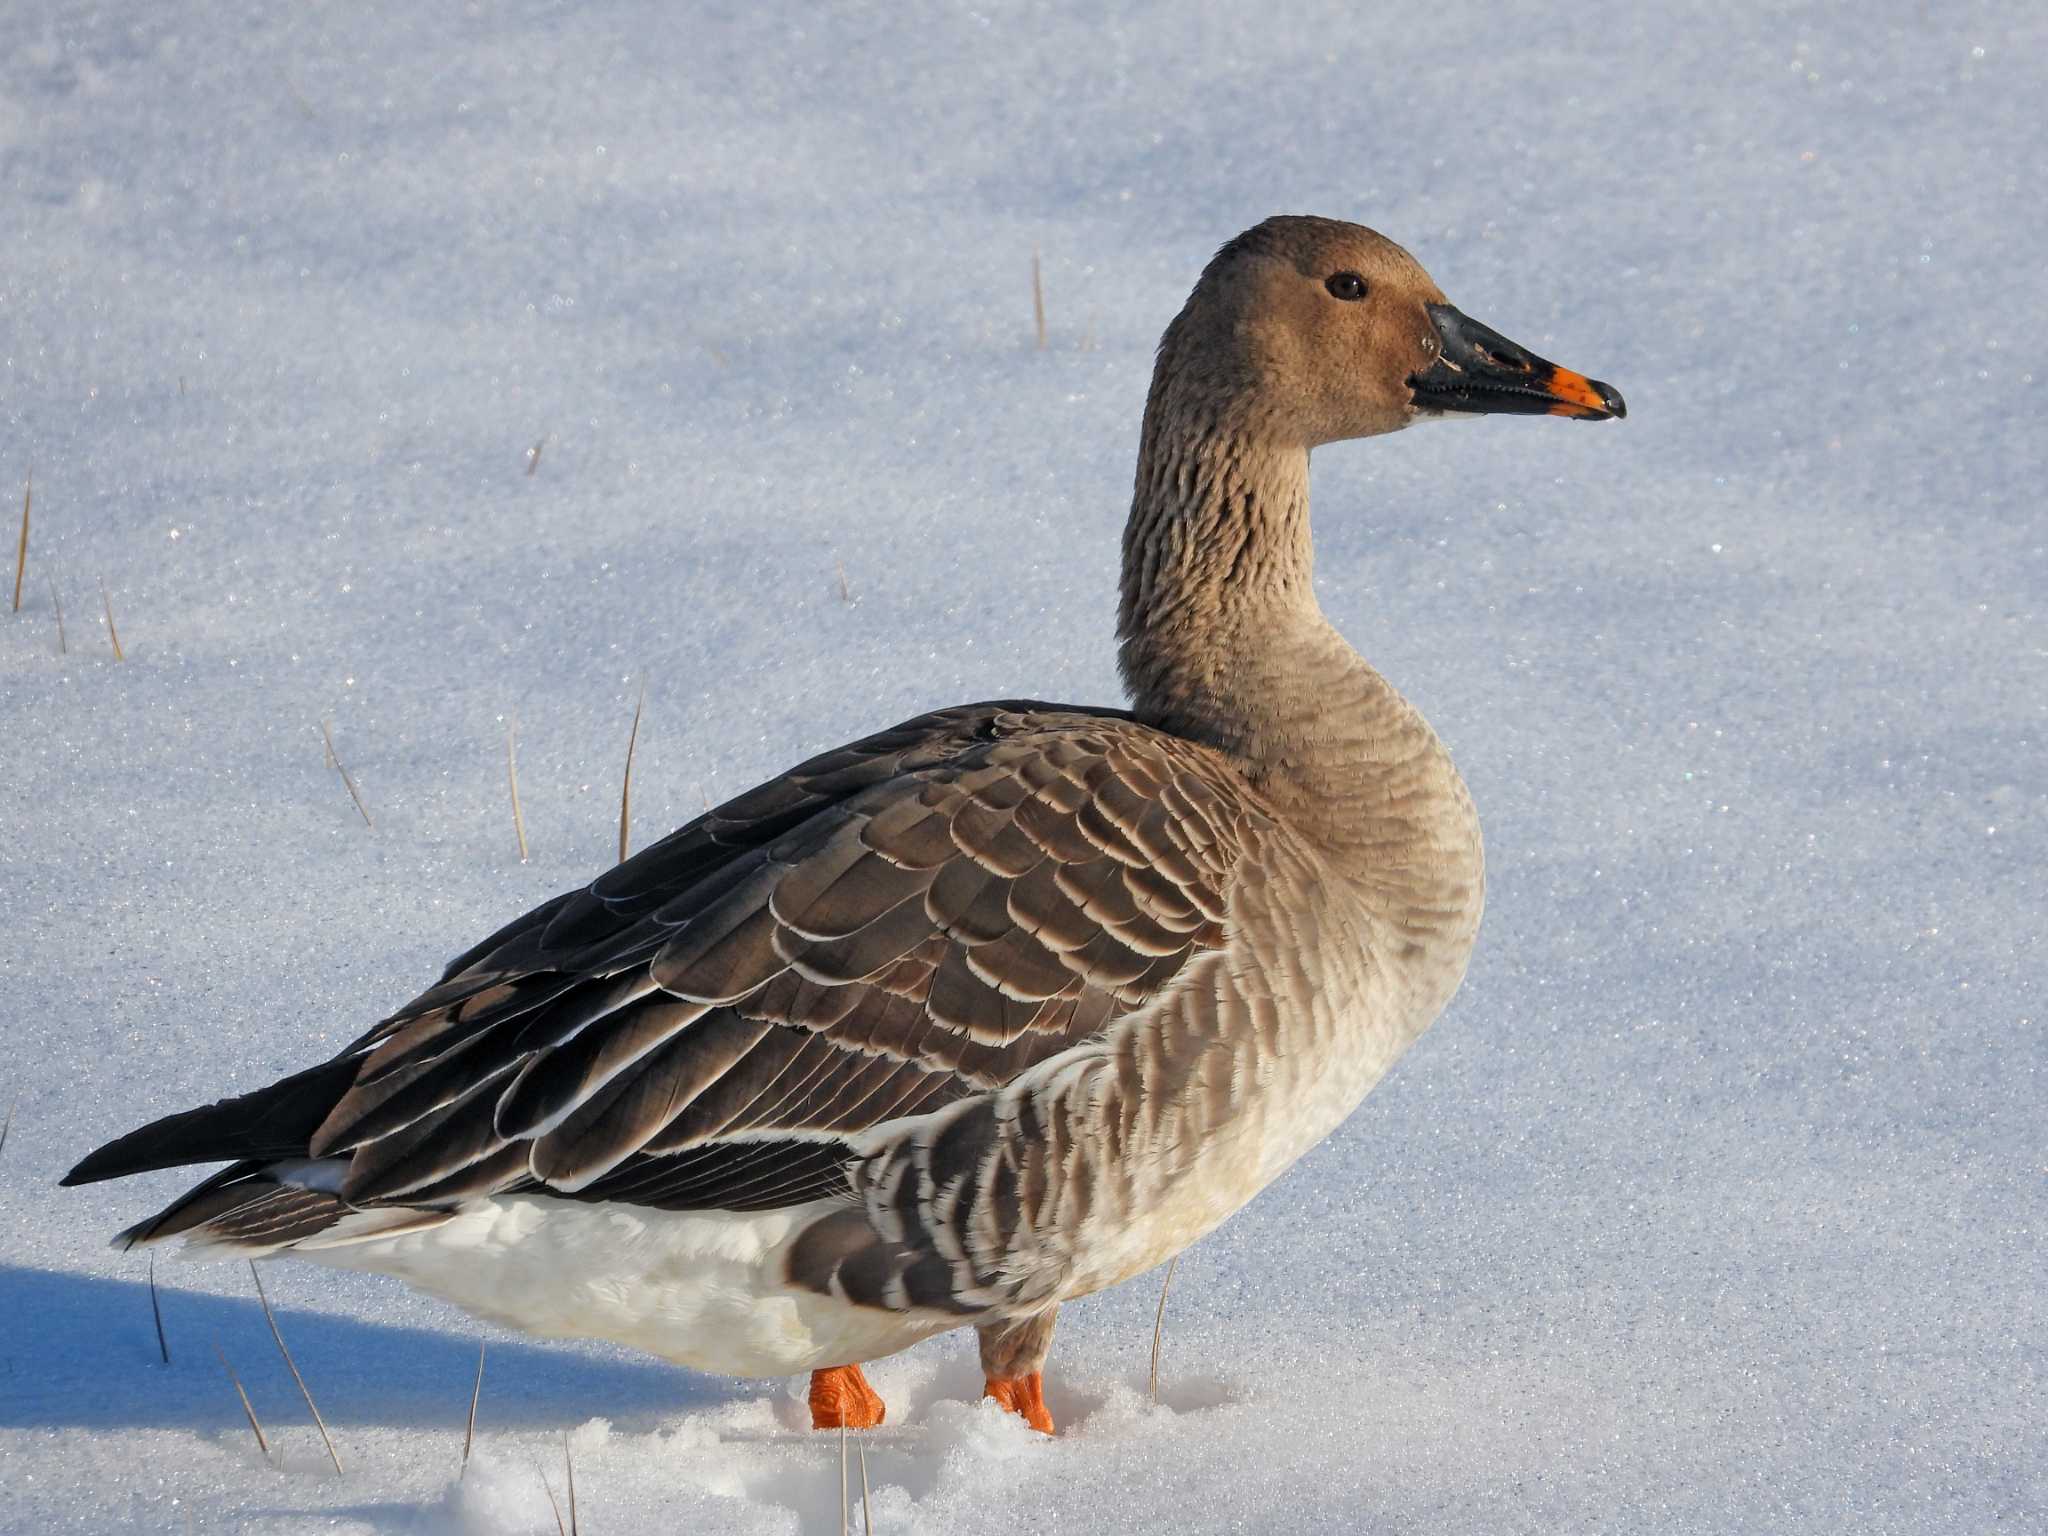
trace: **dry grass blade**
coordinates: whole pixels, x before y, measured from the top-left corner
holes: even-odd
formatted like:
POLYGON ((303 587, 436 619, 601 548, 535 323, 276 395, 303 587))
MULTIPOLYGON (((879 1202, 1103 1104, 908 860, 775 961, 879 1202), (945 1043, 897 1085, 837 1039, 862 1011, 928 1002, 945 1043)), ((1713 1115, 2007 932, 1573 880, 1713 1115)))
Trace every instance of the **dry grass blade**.
POLYGON ((328 763, 336 769, 355 806, 367 827, 373 827, 374 823, 354 780, 340 760, 333 745, 329 723, 323 718, 320 725, 328 763))
POLYGON ((249 1267, 270 1331, 306 1403, 338 1475, 343 1475, 343 1468, 327 1428, 314 1400, 281 1335, 253 1260, 249 1267))
POLYGON ((1176 1254, 1168 1263, 1155 1317, 1155 1327, 1152 1344, 1150 1376, 1150 1399, 1156 1405, 1158 1401, 1159 1369, 1163 1332, 1163 1319, 1168 1293, 1178 1259, 1176 1254))
POLYGON ((643 677, 629 736, 629 742, 623 778, 619 826, 618 853, 619 861, 624 862, 629 855, 630 829, 631 785, 638 731, 644 708, 646 685, 643 677))
POLYGON ((864 1440, 856 1442, 858 1452, 861 1477, 863 1522, 864 1536, 872 1536, 871 1495, 864 1440))
POLYGON ((580 1536, 578 1521, 576 1490, 573 1464, 567 1432, 563 1435, 564 1445, 566 1483, 569 1512, 568 1536, 580 1536))
POLYGON ((125 657, 111 609, 110 597, 103 579, 98 583, 103 600, 103 607, 112 648, 117 662, 125 661, 125 657))
POLYGON ((1047 347, 1047 333, 1042 285, 1041 264, 1039 251, 1034 247, 1032 258, 1032 291, 1036 346, 1041 351, 1047 347))
POLYGON ((520 860, 523 864, 529 860, 529 850, 518 787, 515 738, 516 732, 516 720, 507 719, 506 745, 509 789, 520 860))
POLYGON ((485 1362, 487 1342, 480 1342, 479 1357, 472 1397, 469 1407, 461 1465, 459 1476, 466 1475, 466 1468, 471 1456, 485 1362))
POLYGON ((16 579, 14 585, 12 611, 19 613, 21 605, 21 596, 30 528, 30 514, 32 494, 32 469, 26 480, 18 546, 16 579))
POLYGON ((837 588, 840 601, 851 606, 854 601, 843 560, 836 562, 837 588))
POLYGON ((169 1365, 170 1359, 157 1290, 154 1279, 154 1255, 152 1254, 149 1261, 148 1280, 149 1290, 156 1336, 159 1346, 162 1363, 169 1365))
POLYGON ((60 654, 68 654, 68 648, 63 610, 59 593, 53 578, 49 585, 56 622, 60 654))
POLYGON ((234 1370, 227 1360, 217 1340, 214 1340, 214 1348, 237 1395, 261 1452, 267 1461, 271 1458, 267 1440, 247 1395, 234 1370))
POLYGON ((536 1471, 541 1480, 555 1518, 558 1536, 569 1536, 563 1523, 561 1510, 544 1472, 536 1465, 536 1471))
POLYGON ((0 1122, 0 1151, 4 1151, 5 1144, 11 1131, 11 1126, 18 1104, 18 1100, 10 1105, 4 1120, 0 1122))
POLYGON ((533 445, 529 452, 529 460, 525 472, 529 477, 536 473, 547 438, 544 436, 533 445))

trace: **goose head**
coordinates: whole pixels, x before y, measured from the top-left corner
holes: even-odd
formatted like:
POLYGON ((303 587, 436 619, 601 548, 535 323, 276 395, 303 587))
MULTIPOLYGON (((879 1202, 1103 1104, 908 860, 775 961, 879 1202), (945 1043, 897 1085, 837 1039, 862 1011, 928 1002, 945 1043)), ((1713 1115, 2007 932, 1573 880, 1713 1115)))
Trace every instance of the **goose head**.
POLYGON ((1490 413, 1545 414, 1589 421, 1625 416, 1624 400, 1611 386, 1557 366, 1460 312, 1407 250, 1369 228, 1319 217, 1271 217, 1228 243, 1215 255, 1162 343, 1160 379, 1178 378, 1192 397, 1177 403, 1207 416, 1225 409, 1245 417, 1229 425, 1302 447, 1395 431, 1421 420, 1490 413))

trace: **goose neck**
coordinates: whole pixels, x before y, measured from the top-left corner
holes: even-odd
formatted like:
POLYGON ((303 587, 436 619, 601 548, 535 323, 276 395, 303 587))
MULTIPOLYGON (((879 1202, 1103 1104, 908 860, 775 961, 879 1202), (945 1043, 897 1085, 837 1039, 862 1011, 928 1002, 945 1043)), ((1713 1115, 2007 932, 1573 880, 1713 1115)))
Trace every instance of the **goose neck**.
POLYGON ((1137 717, 1159 728, 1253 758, 1300 722, 1282 719, 1322 686, 1365 665, 1325 621, 1314 595, 1306 449, 1259 433, 1254 421, 1180 408, 1157 387, 1148 407, 1131 513, 1125 532, 1119 626, 1121 668, 1137 717))
POLYGON ((1463 786, 1429 726, 1327 621, 1314 597, 1306 449, 1279 446, 1219 423, 1167 433, 1154 400, 1125 541, 1120 617, 1120 665, 1136 717, 1158 729, 1217 748, 1293 825, 1339 856, 1332 868, 1380 868, 1397 848, 1446 845, 1459 882, 1477 881, 1477 830, 1463 786))

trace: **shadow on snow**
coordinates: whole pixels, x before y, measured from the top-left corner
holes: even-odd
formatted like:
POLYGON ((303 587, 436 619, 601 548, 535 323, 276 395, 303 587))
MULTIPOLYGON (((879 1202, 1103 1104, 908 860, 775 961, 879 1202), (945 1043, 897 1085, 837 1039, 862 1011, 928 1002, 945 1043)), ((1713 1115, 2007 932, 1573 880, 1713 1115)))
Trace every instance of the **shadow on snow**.
MULTIPOLYGON (((147 1427, 243 1432, 242 1412, 213 1349, 218 1341, 266 1424, 299 1422, 305 1412, 254 1296, 231 1298, 178 1289, 159 1280, 157 1288, 172 1363, 160 1362, 146 1283, 0 1264, 0 1427, 147 1427)), ((276 1306, 279 1328, 329 1423, 463 1430, 476 1368, 479 1335, 380 1325, 344 1316, 276 1306)), ((567 1428, 599 1414, 627 1426, 646 1424, 775 1388, 700 1375, 650 1359, 578 1344, 526 1343, 491 1329, 478 1423, 494 1427, 567 1428)))

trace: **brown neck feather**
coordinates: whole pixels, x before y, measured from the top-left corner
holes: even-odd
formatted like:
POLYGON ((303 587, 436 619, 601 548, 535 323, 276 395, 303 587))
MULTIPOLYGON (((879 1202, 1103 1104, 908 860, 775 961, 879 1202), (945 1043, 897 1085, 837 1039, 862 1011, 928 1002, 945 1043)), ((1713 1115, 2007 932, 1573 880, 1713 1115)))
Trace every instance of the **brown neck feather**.
POLYGON ((1260 417, 1254 392, 1225 388, 1171 362, 1172 331, 1148 402, 1131 516, 1125 533, 1119 623, 1119 666, 1138 718, 1155 727, 1222 750, 1291 823, 1333 851, 1361 878, 1428 847, 1463 864, 1466 842, 1476 861, 1477 833, 1462 786, 1429 726, 1324 618, 1313 592, 1307 449, 1280 440, 1260 417))

